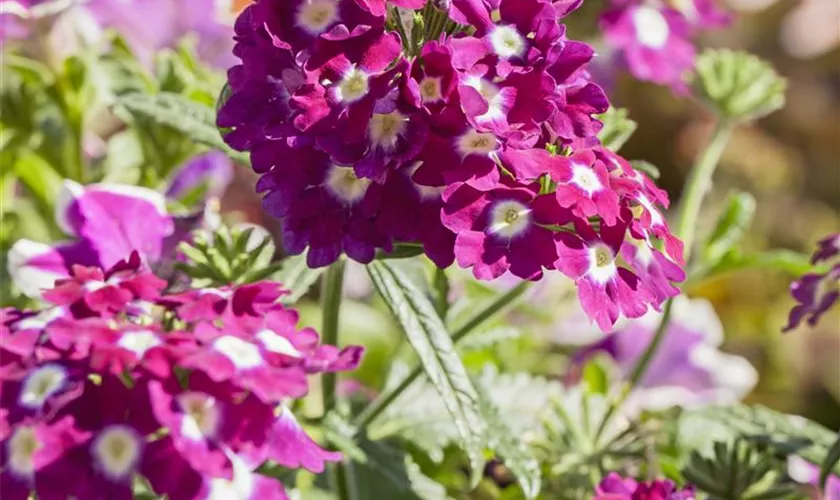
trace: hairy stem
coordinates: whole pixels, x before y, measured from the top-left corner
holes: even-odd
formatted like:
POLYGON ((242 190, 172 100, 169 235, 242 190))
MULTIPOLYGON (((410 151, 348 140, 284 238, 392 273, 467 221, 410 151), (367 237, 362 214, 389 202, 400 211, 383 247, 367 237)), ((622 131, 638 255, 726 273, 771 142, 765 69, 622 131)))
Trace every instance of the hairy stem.
MULTIPOLYGON (((474 315, 463 325, 452 334, 453 343, 456 344, 476 328, 491 318, 500 314, 513 305, 517 299, 523 295, 530 283, 524 281, 512 289, 496 298, 493 302, 484 307, 474 315)), ((357 432, 360 433, 395 401, 403 391, 409 387, 423 372, 422 366, 418 365, 410 373, 399 385, 370 404, 356 419, 357 432)))

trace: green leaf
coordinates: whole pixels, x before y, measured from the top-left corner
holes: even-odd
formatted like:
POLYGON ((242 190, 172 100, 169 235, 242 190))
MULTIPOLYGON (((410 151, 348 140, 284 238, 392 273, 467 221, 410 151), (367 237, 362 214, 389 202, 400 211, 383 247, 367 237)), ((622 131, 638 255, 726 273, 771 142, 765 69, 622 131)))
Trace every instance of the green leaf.
POLYGON ((443 322, 437 314, 433 305, 428 298, 405 274, 396 264, 380 261, 371 263, 367 268, 374 285, 402 327, 432 384, 436 388, 453 419, 470 462, 473 486, 477 484, 481 477, 485 460, 483 453, 486 425, 480 414, 478 394, 457 352, 443 322))
POLYGON ((637 127, 637 123, 628 117, 629 111, 623 108, 616 108, 610 107, 607 112, 597 116, 605 124, 598 134, 598 138, 605 147, 613 151, 618 151, 634 133, 637 127))
POLYGON ((444 487, 423 474, 418 466, 396 443, 384 441, 371 441, 364 438, 359 444, 365 455, 365 462, 351 462, 348 466, 353 473, 356 492, 355 498, 367 499, 443 500, 449 498, 444 487))
POLYGON ((527 499, 534 499, 539 494, 541 486, 541 473, 540 464, 533 453, 516 432, 509 426, 508 421, 490 397, 479 384, 478 389, 481 396, 481 407, 482 415, 488 425, 487 434, 489 447, 501 457, 505 465, 513 474, 527 499))
MULTIPOLYGON (((716 432, 719 440, 722 436, 721 431, 725 430, 732 436, 739 437, 770 446, 784 455, 797 455, 816 465, 823 464, 836 440, 835 434, 819 424, 799 416, 785 414, 763 406, 734 405, 725 407, 721 406, 711 407, 689 413, 685 416, 693 421, 695 426, 693 432, 697 432, 699 423, 720 429, 716 432)), ((836 463, 830 469, 832 473, 840 475, 840 465, 836 463)))
POLYGON ((290 293, 280 298, 282 303, 289 304, 297 302, 312 286, 327 268, 309 268, 306 262, 306 255, 302 255, 290 256, 283 261, 283 268, 272 278, 280 283, 290 293))
POLYGON ((840 433, 838 433, 837 438, 832 446, 829 450, 822 464, 819 482, 820 485, 823 489, 830 474, 831 475, 833 470, 836 471, 838 462, 840 462, 840 433))
POLYGON ((247 155, 233 150, 224 142, 215 125, 215 114, 212 107, 195 102, 177 94, 163 92, 155 95, 136 93, 125 95, 119 98, 117 102, 132 114, 172 128, 186 135, 197 142, 223 151, 233 158, 240 162, 247 163, 247 155))
POLYGON ((810 256, 789 250, 772 250, 766 252, 743 254, 737 249, 733 249, 723 257, 720 262, 709 270, 708 275, 712 275, 743 270, 754 268, 775 270, 796 276, 809 272, 813 267, 810 261, 810 256))
POLYGON ((704 260, 712 265, 718 263, 740 240, 751 223, 755 213, 756 204, 755 199, 751 194, 744 192, 734 192, 729 194, 725 208, 719 217, 713 230, 707 239, 704 254, 704 260))

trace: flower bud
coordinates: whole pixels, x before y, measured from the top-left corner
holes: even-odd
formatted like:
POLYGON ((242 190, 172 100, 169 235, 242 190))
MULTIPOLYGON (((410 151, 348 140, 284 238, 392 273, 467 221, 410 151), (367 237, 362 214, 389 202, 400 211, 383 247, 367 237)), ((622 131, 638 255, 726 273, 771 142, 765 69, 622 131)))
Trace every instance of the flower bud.
POLYGON ((778 75, 770 65, 757 57, 747 53, 724 50, 707 50, 698 58, 696 68, 695 92, 717 113, 723 117, 739 121, 751 121, 762 117, 782 107, 784 103, 784 94, 786 87, 786 80, 778 75))

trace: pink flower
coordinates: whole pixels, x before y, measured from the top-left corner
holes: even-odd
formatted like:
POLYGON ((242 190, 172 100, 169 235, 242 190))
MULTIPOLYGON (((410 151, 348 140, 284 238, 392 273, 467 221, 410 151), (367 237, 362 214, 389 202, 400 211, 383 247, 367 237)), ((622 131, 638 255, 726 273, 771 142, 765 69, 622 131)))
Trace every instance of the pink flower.
POLYGON ((621 315, 631 318, 636 318, 645 314, 648 303, 657 304, 655 296, 644 286, 633 272, 619 264, 617 260, 627 228, 626 224, 620 222, 612 226, 602 222, 599 233, 582 223, 576 223, 577 234, 562 232, 557 234, 557 249, 559 257, 555 264, 558 269, 574 280, 578 288, 578 295, 581 305, 588 316, 605 332, 609 331, 621 315))
POLYGON ((615 473, 610 473, 596 488, 594 500, 692 500, 696 498, 692 486, 680 489, 670 480, 657 480, 647 483, 640 483, 630 478, 625 479, 615 473))
POLYGON ((684 78, 694 68, 695 50, 689 39, 690 33, 689 25, 680 13, 662 5, 653 5, 631 2, 627 5, 610 10, 603 14, 601 22, 608 43, 620 50, 626 64, 632 74, 639 79, 669 86, 680 92, 688 91, 684 78))

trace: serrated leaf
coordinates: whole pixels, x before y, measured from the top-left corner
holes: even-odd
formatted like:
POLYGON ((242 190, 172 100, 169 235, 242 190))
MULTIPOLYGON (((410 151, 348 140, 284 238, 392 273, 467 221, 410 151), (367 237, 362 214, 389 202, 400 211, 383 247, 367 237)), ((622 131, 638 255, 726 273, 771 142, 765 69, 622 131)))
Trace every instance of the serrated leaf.
POLYGON ((306 255, 301 255, 291 256, 284 259, 282 268, 273 277, 274 280, 280 282, 289 293, 280 298, 282 303, 289 304, 297 302, 312 286, 327 268, 309 268, 306 262, 306 255))
POLYGON ((461 352, 470 352, 489 348, 501 343, 522 337, 522 331, 513 327, 499 327, 486 330, 477 330, 469 334, 459 342, 458 349, 461 352))
POLYGON ((541 487, 541 473, 540 464, 520 435, 511 428, 499 409, 484 389, 477 385, 481 399, 481 409, 483 417, 488 426, 487 433, 489 447, 495 451, 502 459, 505 465, 515 477, 526 499, 534 499, 539 494, 541 487))
POLYGON ((223 140, 215 124, 215 114, 212 107, 195 102, 175 93, 162 92, 154 95, 139 93, 133 93, 122 96, 116 102, 134 115, 149 119, 156 123, 168 126, 186 135, 197 142, 223 151, 236 160, 244 163, 248 162, 247 155, 232 150, 223 140))
POLYGON ((828 478, 832 473, 832 470, 836 472, 837 466, 840 461, 840 433, 838 433, 837 438, 832 446, 829 450, 822 464, 819 481, 820 487, 824 488, 828 478))
POLYGON ((480 412, 478 394, 457 352, 446 328, 429 299, 406 275, 396 264, 381 261, 371 263, 367 268, 374 285, 402 327, 429 379, 438 392, 451 415, 458 430, 462 445, 470 461, 473 485, 477 484, 481 477, 485 461, 483 452, 486 427, 480 412))
POLYGON ((755 213, 756 204, 755 199, 751 194, 744 192, 732 192, 728 197, 726 205, 713 230, 707 239, 704 255, 704 259, 713 265, 731 250, 740 240, 752 221, 755 213))

